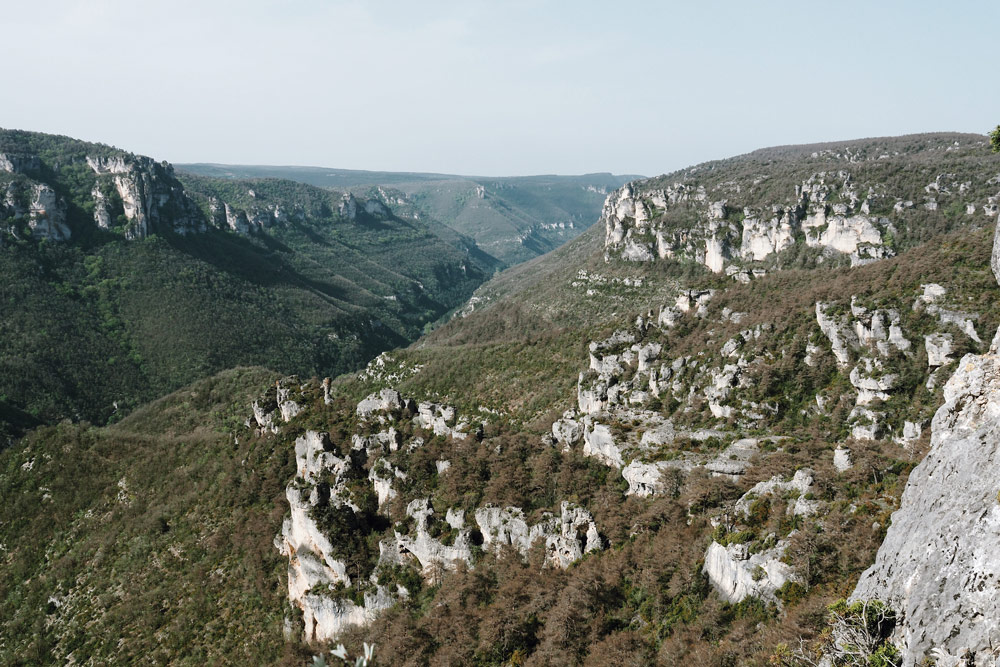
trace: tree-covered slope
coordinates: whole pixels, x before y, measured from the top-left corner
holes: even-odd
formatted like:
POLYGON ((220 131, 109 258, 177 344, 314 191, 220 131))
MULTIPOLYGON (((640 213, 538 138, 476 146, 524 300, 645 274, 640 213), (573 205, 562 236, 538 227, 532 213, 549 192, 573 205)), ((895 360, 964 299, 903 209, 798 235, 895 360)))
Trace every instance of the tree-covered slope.
POLYGON ((291 181, 236 182, 197 178, 178 181, 170 167, 116 149, 48 135, 3 130, 0 134, 0 189, 8 194, 0 203, 0 301, 5 305, 0 327, 6 343, 0 351, 0 396, 8 436, 32 420, 50 422, 66 417, 99 422, 210 373, 241 364, 262 364, 288 373, 336 375, 358 367, 380 351, 415 339, 427 324, 463 302, 477 285, 490 276, 500 263, 451 230, 396 217, 388 207, 366 208, 366 202, 291 181))
POLYGON ((271 544, 283 510, 284 479, 294 471, 294 455, 250 439, 234 443, 231 430, 244 416, 247 403, 277 376, 263 369, 237 369, 208 378, 142 408, 111 428, 64 424, 38 430, 0 455, 0 499, 6 512, 0 526, 0 637, 0 661, 4 664, 210 664, 233 663, 274 664, 286 657, 291 664, 303 664, 306 657, 282 637, 285 591, 281 581, 284 565, 271 544))

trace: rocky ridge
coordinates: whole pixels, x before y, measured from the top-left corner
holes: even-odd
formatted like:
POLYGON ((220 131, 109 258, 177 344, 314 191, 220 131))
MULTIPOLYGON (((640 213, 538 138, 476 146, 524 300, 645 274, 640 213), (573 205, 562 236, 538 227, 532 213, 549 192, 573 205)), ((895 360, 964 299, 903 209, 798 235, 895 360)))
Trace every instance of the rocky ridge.
MULTIPOLYGON (((204 182, 194 179, 195 191, 190 191, 178 178, 172 165, 102 145, 71 142, 70 154, 54 158, 32 151, 36 136, 29 133, 11 132, 0 136, 0 220, 7 219, 1 231, 17 239, 25 234, 37 239, 63 242, 92 229, 119 233, 129 240, 143 239, 155 233, 195 234, 214 228, 244 235, 262 232, 274 226, 305 220, 309 216, 330 216, 330 210, 308 210, 302 206, 263 199, 252 187, 224 196, 199 191, 204 182), (89 181, 89 197, 81 201, 70 189, 89 181)), ((358 212, 376 219, 392 216, 390 209, 378 199, 358 200, 348 192, 335 209, 343 220, 356 221, 358 212)))
MULTIPOLYGON (((619 329, 609 337, 589 343, 589 367, 579 374, 574 407, 553 423, 546 441, 568 451, 575 450, 618 471, 628 486, 625 494, 641 497, 675 494, 695 470, 739 483, 753 466, 780 449, 788 438, 780 432, 744 438, 745 431, 766 432, 775 417, 788 411, 787 397, 762 401, 751 398, 760 377, 789 356, 790 350, 774 344, 771 324, 744 325, 746 314, 713 306, 713 290, 680 290, 675 299, 640 315, 630 327, 619 329), (736 326, 738 334, 709 340, 698 354, 671 355, 672 330, 687 329, 700 319, 719 328, 736 326), (676 405, 673 418, 663 417, 661 405, 676 405), (679 414, 686 425, 676 423, 679 414)), ((835 406, 843 406, 845 437, 829 454, 835 471, 843 472, 853 466, 851 450, 865 442, 890 438, 906 449, 919 439, 925 418, 921 410, 907 407, 896 394, 904 389, 901 377, 917 373, 929 392, 935 390, 939 368, 954 369, 949 342, 965 338, 968 346, 979 342, 975 324, 979 315, 960 310, 941 284, 924 284, 919 291, 891 304, 878 305, 855 296, 836 302, 817 302, 807 344, 795 363, 808 367, 824 366, 828 373, 842 373, 847 382, 841 394, 820 393, 803 413, 830 416, 835 406), (925 345, 916 347, 914 330, 935 332, 924 336, 925 345)), ((787 514, 807 520, 823 510, 820 502, 812 498, 813 472, 799 469, 789 480, 779 476, 751 487, 730 511, 713 520, 722 531, 706 552, 704 569, 712 585, 733 604, 751 596, 777 603, 776 592, 788 583, 800 581, 798 575, 782 560, 791 535, 769 538, 749 550, 746 544, 729 541, 747 521, 751 503, 765 494, 787 499, 787 514)))
MULTIPOLYGON (((821 257, 846 257, 854 267, 895 255, 909 231, 913 211, 936 212, 940 207, 959 208, 971 224, 990 223, 996 215, 998 194, 993 179, 940 172, 918 191, 892 182, 892 168, 910 164, 920 153, 859 152, 860 158, 833 152, 815 151, 806 161, 796 154, 795 172, 784 166, 787 156, 762 159, 746 156, 756 171, 728 181, 712 175, 713 165, 704 165, 663 177, 627 184, 608 197, 600 219, 605 229, 606 257, 638 262, 677 258, 696 262, 716 273, 724 273, 745 282, 770 267, 781 266, 779 257, 797 245, 819 252, 821 257), (814 164, 815 170, 807 173, 804 164, 814 164)), ((979 142, 957 141, 947 148, 968 156, 970 165, 979 142)))

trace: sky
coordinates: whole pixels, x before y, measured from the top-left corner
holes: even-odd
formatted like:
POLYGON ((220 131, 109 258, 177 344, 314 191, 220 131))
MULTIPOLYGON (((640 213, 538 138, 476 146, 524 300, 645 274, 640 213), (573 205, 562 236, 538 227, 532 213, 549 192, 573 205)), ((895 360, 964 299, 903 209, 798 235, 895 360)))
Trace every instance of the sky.
POLYGON ((736 1, 377 0, 32 0, 4 2, 0 46, 0 126, 69 135, 169 161, 321 166, 352 169, 436 172, 486 176, 604 172, 650 176, 768 146, 934 131, 986 132, 1000 123, 1000 89, 995 72, 1000 61, 1000 1, 736 1))

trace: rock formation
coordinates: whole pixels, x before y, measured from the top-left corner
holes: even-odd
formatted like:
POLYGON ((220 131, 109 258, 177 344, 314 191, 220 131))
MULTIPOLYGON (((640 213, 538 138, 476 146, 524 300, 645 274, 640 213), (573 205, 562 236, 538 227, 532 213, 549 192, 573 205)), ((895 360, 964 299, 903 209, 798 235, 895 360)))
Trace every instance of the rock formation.
MULTIPOLYGON (((413 566, 426 581, 438 582, 443 573, 459 566, 475 567, 474 545, 497 552, 508 545, 524 556, 537 543, 543 546, 549 566, 565 568, 588 553, 603 548, 603 540, 589 511, 569 502, 561 502, 559 514, 545 513, 531 525, 520 507, 480 507, 471 512, 475 523, 466 520, 467 512, 454 506, 436 513, 430 498, 418 497, 405 505, 405 522, 392 515, 392 501, 399 496, 409 477, 405 467, 408 454, 424 446, 424 437, 438 436, 461 442, 469 438, 470 424, 452 406, 410 400, 388 387, 367 396, 356 405, 357 431, 349 439, 349 451, 340 452, 327 435, 310 429, 294 441, 297 473, 285 489, 290 511, 274 546, 289 559, 288 576, 289 601, 303 612, 305 641, 328 641, 349 626, 365 624, 409 592, 402 584, 393 589, 382 584, 381 574, 413 566), (345 546, 323 529, 327 523, 317 518, 332 513, 355 518, 335 523, 372 527, 361 489, 365 481, 371 485, 382 521, 398 520, 379 540, 379 559, 374 571, 348 573, 345 546), (400 430, 412 433, 415 428, 424 434, 404 442, 400 430)), ((263 436, 280 434, 287 423, 308 412, 307 404, 321 396, 328 405, 329 385, 300 384, 296 378, 286 378, 253 404, 253 414, 245 424, 263 436)), ((438 459, 434 464, 438 475, 447 473, 452 462, 438 459)))
POLYGON ((728 200, 710 201, 704 187, 678 181, 663 188, 641 182, 628 184, 608 197, 602 215, 606 233, 606 257, 616 256, 623 260, 643 262, 667 258, 685 257, 703 264, 715 273, 723 273, 729 263, 761 261, 792 246, 801 235, 805 245, 847 255, 853 267, 894 255, 893 247, 885 242, 884 233, 893 229, 889 218, 871 215, 867 200, 861 201, 858 186, 847 171, 815 173, 795 187, 794 196, 780 202, 772 202, 762 209, 749 206, 735 206, 728 200), (694 224, 671 224, 670 215, 672 211, 699 220, 694 224))
MULTIPOLYGON (((110 157, 87 157, 87 163, 96 175, 107 179, 112 183, 120 200, 124 216, 128 222, 125 233, 127 239, 141 239, 158 230, 168 230, 178 233, 189 233, 204 230, 205 226, 201 213, 173 175, 173 168, 165 163, 157 163, 149 157, 120 154, 110 157)), ((95 221, 109 218, 107 199, 99 194, 95 199, 95 221)))
MULTIPOLYGON (((864 573, 853 594, 854 599, 882 598, 903 614, 895 638, 909 667, 931 654, 960 656, 968 651, 990 662, 996 658, 989 653, 1000 645, 1000 562, 996 556, 1000 551, 1000 459, 1000 331, 985 355, 965 355, 944 389, 945 403, 936 412, 931 425, 931 450, 912 472, 875 564, 864 573)), ((1000 281, 1000 235, 996 236, 991 266, 1000 281)))

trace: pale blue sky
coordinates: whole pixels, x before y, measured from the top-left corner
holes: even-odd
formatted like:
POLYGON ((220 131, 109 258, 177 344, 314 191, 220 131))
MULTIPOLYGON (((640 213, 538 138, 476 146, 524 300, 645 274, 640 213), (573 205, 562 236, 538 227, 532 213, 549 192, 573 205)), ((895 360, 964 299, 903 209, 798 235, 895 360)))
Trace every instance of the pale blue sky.
POLYGON ((2 12, 0 126, 66 134, 173 161, 313 165, 346 168, 498 175, 607 171, 653 175, 766 146, 943 130, 985 132, 999 123, 1000 1, 783 2, 775 1, 611 2, 526 0, 343 1, 339 0, 170 0, 33 0, 7 3, 2 12))

